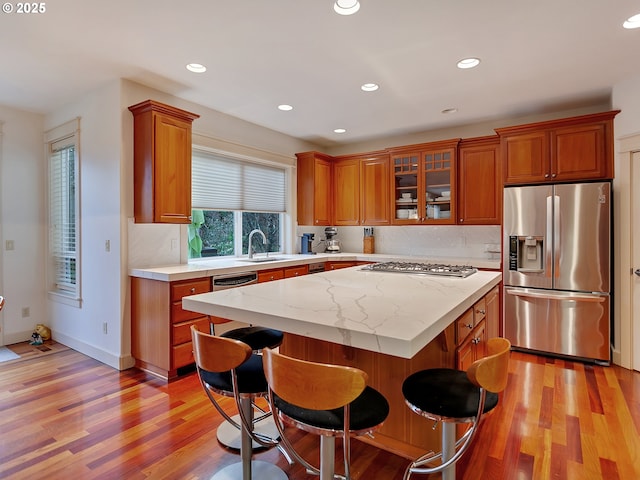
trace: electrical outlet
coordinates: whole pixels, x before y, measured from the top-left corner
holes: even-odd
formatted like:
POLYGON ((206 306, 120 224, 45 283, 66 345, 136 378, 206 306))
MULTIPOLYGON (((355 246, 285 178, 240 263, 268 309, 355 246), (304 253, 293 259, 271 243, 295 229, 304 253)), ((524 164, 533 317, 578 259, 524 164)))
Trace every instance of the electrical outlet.
POLYGON ((103 322, 103 332, 105 335, 108 334, 108 324, 107 322, 103 322))
POLYGON ((172 251, 177 249, 178 247, 178 240, 174 238, 172 239, 171 240, 171 249, 172 251))
POLYGON ((30 316, 30 308, 28 307, 23 307, 22 310, 22 318, 26 318, 30 316))
POLYGON ((5 250, 10 251, 14 250, 14 240, 6 240, 5 243, 5 250))
POLYGON ((110 252, 110 240, 106 240, 105 243, 105 252, 110 252))

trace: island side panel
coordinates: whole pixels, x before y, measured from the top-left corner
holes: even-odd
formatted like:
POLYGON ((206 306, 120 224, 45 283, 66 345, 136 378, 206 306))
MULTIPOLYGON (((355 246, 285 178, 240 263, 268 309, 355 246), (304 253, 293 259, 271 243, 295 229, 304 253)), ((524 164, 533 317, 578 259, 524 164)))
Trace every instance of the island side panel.
POLYGON ((401 387, 404 380, 412 373, 427 368, 454 368, 456 360, 455 355, 455 324, 452 324, 411 359, 406 359, 398 357, 291 334, 286 334, 280 350, 283 354, 311 361, 352 366, 364 370, 369 376, 368 384, 382 393, 388 399, 390 406, 389 416, 382 427, 374 435, 374 439, 363 437, 362 440, 407 458, 415 458, 429 449, 439 449, 440 441, 440 428, 432 429, 433 423, 410 411, 404 400, 401 387))

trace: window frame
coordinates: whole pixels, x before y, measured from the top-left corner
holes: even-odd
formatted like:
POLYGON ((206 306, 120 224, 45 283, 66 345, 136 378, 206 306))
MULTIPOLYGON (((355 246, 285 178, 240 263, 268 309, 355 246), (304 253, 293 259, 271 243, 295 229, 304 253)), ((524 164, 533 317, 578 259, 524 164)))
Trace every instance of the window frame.
POLYGON ((218 160, 226 159, 236 164, 241 163, 258 165, 281 170, 284 175, 284 189, 283 193, 284 211, 265 211, 248 209, 208 208, 192 205, 193 209, 228 211, 233 212, 234 230, 234 255, 188 258, 188 262, 196 262, 204 260, 237 258, 248 255, 243 250, 243 234, 242 229, 243 225, 242 216, 244 212, 277 214, 280 216, 279 243, 280 247, 278 252, 269 252, 281 254, 285 253, 290 242, 288 234, 290 227, 292 189, 292 170, 291 165, 240 154, 236 154, 231 152, 196 144, 192 144, 192 154, 211 155, 218 160))
POLYGON ((81 243, 80 166, 80 116, 73 120, 45 132, 45 157, 47 165, 47 224, 48 240, 47 254, 48 260, 46 269, 48 298, 54 301, 75 307, 80 308, 82 303, 81 290, 81 243), (64 187, 68 192, 73 181, 73 236, 74 252, 64 247, 70 240, 56 240, 52 200, 54 167, 53 166, 54 153, 53 149, 56 144, 62 145, 64 149, 73 147, 74 151, 73 166, 73 173, 66 178, 67 182, 64 187), (74 282, 66 283, 64 287, 59 287, 57 261, 58 251, 64 251, 67 259, 75 262, 74 282))

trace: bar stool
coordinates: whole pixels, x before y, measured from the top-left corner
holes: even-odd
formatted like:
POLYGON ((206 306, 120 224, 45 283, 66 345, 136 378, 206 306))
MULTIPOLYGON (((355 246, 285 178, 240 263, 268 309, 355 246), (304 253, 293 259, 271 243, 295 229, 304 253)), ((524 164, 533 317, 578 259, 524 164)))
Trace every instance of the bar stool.
POLYGON ((443 422, 441 436, 443 449, 438 453, 430 452, 413 461, 407 468, 404 475, 404 480, 408 480, 412 473, 427 474, 442 472, 442 480, 455 480, 455 464, 471 444, 483 415, 495 408, 498 403, 498 393, 504 390, 507 384, 509 360, 511 344, 506 338, 492 338, 487 341, 488 356, 475 361, 466 372, 452 369, 430 369, 417 372, 411 375, 403 382, 402 391, 409 408, 418 414, 436 422, 443 422), (470 424, 465 432, 456 441, 456 426, 459 422, 470 424), (441 463, 431 467, 424 466, 437 460, 441 463))
POLYGON ((303 465, 309 472, 320 476, 320 480, 333 480, 335 473, 335 437, 343 437, 343 453, 346 479, 350 480, 350 437, 370 433, 380 427, 389 414, 389 405, 385 397, 376 390, 366 385, 368 377, 364 371, 351 367, 309 362, 288 357, 269 349, 263 349, 263 365, 269 388, 269 399, 274 415, 275 422, 280 433, 281 443, 291 456, 303 465), (320 469, 312 466, 296 452, 284 433, 285 422, 300 429, 320 436, 320 469))
MULTIPOLYGON (((247 326, 226 331, 219 335, 221 337, 239 340, 249 345, 255 353, 260 353, 264 347, 275 348, 283 343, 284 333, 279 330, 256 326, 247 326)), ((217 437, 218 441, 229 448, 240 449, 241 441, 241 433, 239 427, 239 415, 231 417, 231 421, 226 421, 217 429, 217 437)), ((254 430, 265 437, 277 438, 278 434, 276 427, 269 415, 260 415, 254 422, 254 430)), ((215 328, 216 322, 210 323, 210 333, 215 335, 215 328)), ((254 441, 253 448, 258 448, 262 445, 254 441)), ((258 407, 254 405, 256 409, 260 410, 258 407)), ((226 321, 218 323, 228 323, 226 321)), ((263 414, 267 412, 262 411, 263 414)))
MULTIPOLYGON (((217 410, 227 421, 231 421, 228 415, 215 399, 215 394, 234 398, 240 415, 241 443, 240 449, 241 461, 226 467, 215 474, 210 480, 250 480, 254 478, 269 480, 287 480, 286 474, 277 466, 266 462, 252 460, 253 414, 253 401, 257 398, 267 396, 267 385, 262 366, 262 357, 253 353, 251 347, 241 341, 214 336, 198 331, 195 325, 191 329, 195 361, 199 378, 205 392, 217 410)), ((260 441, 266 446, 277 446, 273 440, 265 439, 260 441)))

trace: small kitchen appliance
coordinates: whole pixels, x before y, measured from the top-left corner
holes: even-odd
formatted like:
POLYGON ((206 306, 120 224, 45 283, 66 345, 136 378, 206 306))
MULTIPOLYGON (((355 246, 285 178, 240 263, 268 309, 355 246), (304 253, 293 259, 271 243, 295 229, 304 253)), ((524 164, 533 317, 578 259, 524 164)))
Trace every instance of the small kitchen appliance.
POLYGON ((325 227, 325 253, 340 253, 340 242, 335 237, 337 234, 337 227, 325 227))
POLYGON ((313 254, 312 247, 312 242, 314 238, 314 233, 304 233, 302 234, 301 243, 301 254, 313 254))

